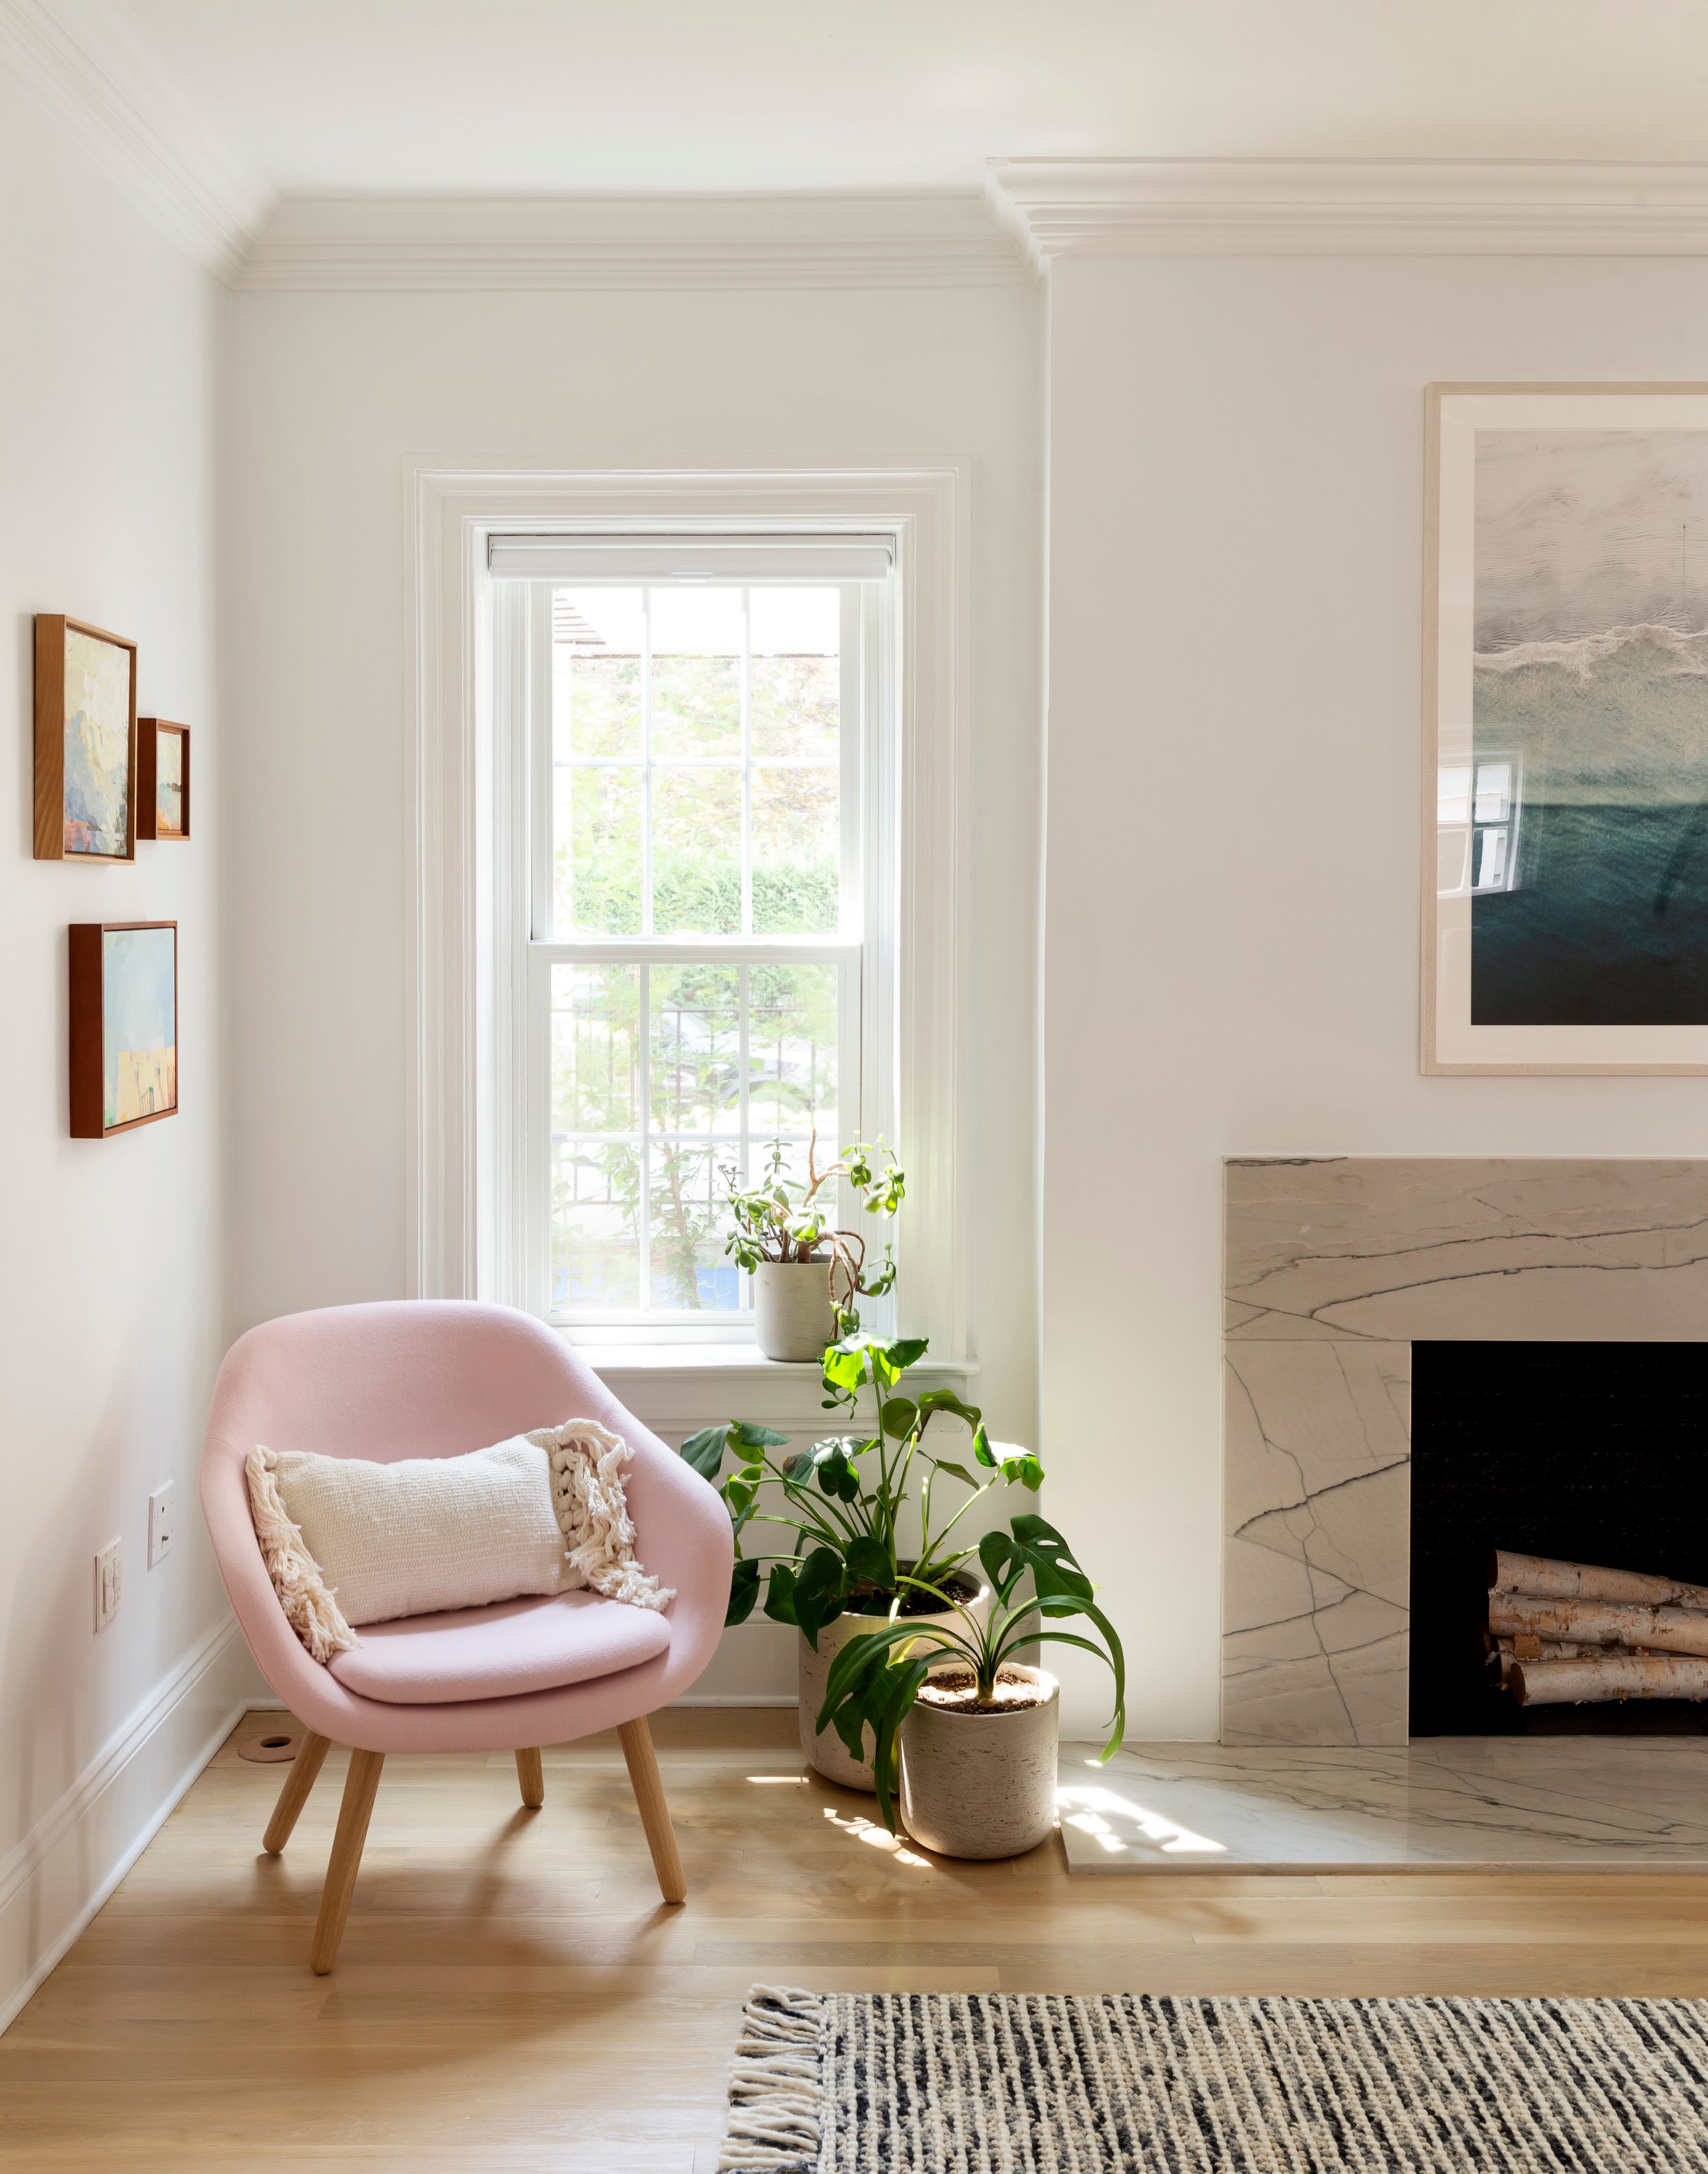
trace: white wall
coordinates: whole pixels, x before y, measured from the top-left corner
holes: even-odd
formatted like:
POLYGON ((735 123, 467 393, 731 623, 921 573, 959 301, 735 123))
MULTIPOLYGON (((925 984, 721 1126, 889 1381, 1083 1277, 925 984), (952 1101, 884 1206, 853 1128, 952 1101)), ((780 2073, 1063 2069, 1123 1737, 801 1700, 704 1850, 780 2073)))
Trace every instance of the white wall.
MULTIPOLYGON (((1708 264, 1679 259, 1067 261, 1052 273, 1049 367, 1050 634, 1046 882, 1043 1426, 1053 1517, 1081 1537, 1128 1646, 1131 1735, 1210 1739, 1218 1728, 1220 1449, 1219 1159, 1229 1153, 1696 1154, 1708 1153, 1708 1101, 1694 1079, 1424 1078, 1416 1068, 1423 389, 1430 380, 1698 380, 1708 326, 1708 264)), ((1074 1671, 1069 1706, 1088 1729, 1108 1709, 1101 1685, 1074 1671)))
MULTIPOLYGON (((879 467, 964 455, 973 461, 974 544, 971 992, 967 1025, 972 1340, 984 1369, 973 1387, 999 1435, 1031 1440, 1035 1427, 1035 1274, 1031 1190, 1039 764, 1040 399, 1038 297, 1028 288, 946 291, 382 295, 250 293, 235 298, 231 384, 233 730, 229 787, 247 841, 230 900, 234 950, 235 1301, 239 1326, 290 1310, 404 1291, 404 673, 411 546, 403 499, 406 458, 484 468, 879 467)), ((787 1633, 757 1626, 740 1636, 769 1661, 719 1658, 716 1690, 776 1689, 787 1681, 787 1633)))
POLYGON ((214 672, 214 445, 223 303, 211 283, 156 235, 7 74, 0 71, 0 280, 8 333, 0 349, 0 593, 3 598, 0 792, 0 2025, 199 1761, 246 1681, 202 1530, 195 1491, 202 1427, 223 1339, 219 1188, 223 1111, 215 871, 224 798, 214 672), (133 868, 36 863, 32 856, 33 613, 68 612, 139 641, 141 709, 189 722, 194 736, 195 842, 141 846, 133 868), (95 1143, 68 1137, 68 923, 138 917, 180 921, 181 1115, 130 1136, 95 1143), (126 1586, 119 1617, 98 1637, 93 1629, 93 1558, 112 1535, 123 1538, 126 1586), (155 1572, 146 1569, 146 1495, 170 1478, 180 1505, 176 1550, 155 1572))

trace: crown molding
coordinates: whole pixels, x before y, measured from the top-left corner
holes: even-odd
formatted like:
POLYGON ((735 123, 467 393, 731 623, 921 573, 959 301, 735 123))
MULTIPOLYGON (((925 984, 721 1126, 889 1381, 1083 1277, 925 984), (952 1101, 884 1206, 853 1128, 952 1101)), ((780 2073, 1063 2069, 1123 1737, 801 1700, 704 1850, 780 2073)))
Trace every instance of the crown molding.
POLYGON ((944 287, 1029 285, 1033 279, 1024 251, 979 194, 875 194, 296 197, 281 200, 252 246, 234 283, 245 290, 441 290, 944 287))
POLYGON ((232 278, 273 197, 270 186, 200 120, 157 57, 119 10, 97 0, 0 0, 0 57, 73 131, 87 149, 149 218, 180 247, 224 279, 232 278))
POLYGON ((1026 241, 1035 262, 1061 257, 1242 254, 1542 254, 1692 255, 1708 252, 1708 165, 1585 161, 1341 160, 1019 159, 988 162, 988 188, 995 214, 1026 241))

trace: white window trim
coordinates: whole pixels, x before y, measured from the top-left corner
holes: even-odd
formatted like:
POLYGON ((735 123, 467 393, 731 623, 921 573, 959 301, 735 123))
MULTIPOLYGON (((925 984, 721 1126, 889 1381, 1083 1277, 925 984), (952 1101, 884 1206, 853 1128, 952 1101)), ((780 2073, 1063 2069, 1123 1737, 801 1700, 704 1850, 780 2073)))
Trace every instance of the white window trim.
POLYGON ((412 1295, 521 1301, 500 1264, 519 1256, 507 1225, 522 1204, 511 1177, 526 1142, 512 1139, 507 1097, 494 1094, 495 1050, 516 1046, 517 989, 494 971, 493 908, 510 858, 522 850, 516 809, 495 787, 488 540, 494 532, 722 530, 887 533, 895 537, 899 632, 898 1144, 909 1174, 909 1198, 899 1228, 903 1326, 930 1338, 934 1364, 968 1365, 959 1110, 964 961, 969 672, 969 463, 886 470, 516 473, 460 469, 411 460, 405 476, 415 556, 413 625, 407 686, 408 1102, 408 1281, 412 1295))

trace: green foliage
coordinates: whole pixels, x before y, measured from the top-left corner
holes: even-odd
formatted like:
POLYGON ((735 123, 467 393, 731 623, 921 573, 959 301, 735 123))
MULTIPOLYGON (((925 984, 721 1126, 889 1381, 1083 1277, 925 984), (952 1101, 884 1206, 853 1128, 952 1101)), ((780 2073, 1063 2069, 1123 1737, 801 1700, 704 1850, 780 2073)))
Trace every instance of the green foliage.
POLYGON ((979 1704, 992 1705, 1001 1668, 1018 1654, 1051 1642, 1066 1643, 1089 1652, 1109 1665, 1116 1691, 1111 1732, 1100 1755, 1105 1762, 1119 1746, 1125 1728, 1125 1658, 1115 1628, 1095 1603, 1094 1590, 1059 1532, 1035 1514, 1013 1517, 1008 1533, 993 1529, 979 1543, 979 1559, 992 1589, 992 1605, 984 1623, 946 1593, 938 1594, 954 1612, 952 1622, 924 1625, 898 1619, 849 1641, 831 1664, 816 1728, 834 1728, 857 1760, 864 1758, 865 1731, 871 1729, 874 1744, 872 1765, 882 1817, 894 1833, 899 1732, 931 1669, 947 1660, 961 1663, 972 1670, 979 1704), (1046 1625, 1077 1616, 1090 1623, 1101 1642, 1046 1625), (1030 1577, 1030 1598, 1019 1590, 1030 1577))
POLYGON ((882 1266, 868 1269, 865 1241, 859 1232, 832 1228, 819 1194, 839 1177, 845 1179, 867 1212, 893 1219, 905 1198, 905 1174, 886 1144, 857 1143, 822 1172, 816 1165, 817 1132, 808 1145, 808 1179, 804 1183, 785 1177, 786 1157, 781 1139, 775 1144, 770 1162, 758 1184, 744 1187, 733 1168, 723 1170, 732 1224, 725 1250, 749 1274, 765 1263, 804 1263, 829 1257, 830 1286, 840 1330, 844 1335, 858 1328, 857 1297, 882 1295, 893 1287, 896 1273, 892 1246, 887 1242, 882 1266))
MULTIPOLYGON (((909 1593, 938 1594, 976 1551, 954 1537, 961 1519, 995 1484, 1018 1483, 1036 1491, 1043 1470, 1030 1452, 998 1461, 990 1446, 980 1411, 947 1390, 896 1393, 905 1373, 927 1355, 927 1340, 855 1333, 827 1348, 822 1363, 826 1408, 846 1413, 851 1430, 778 1458, 786 1436, 742 1420, 701 1430, 682 1443, 682 1457, 721 1492, 731 1517, 738 1550, 726 1623, 746 1621, 765 1582, 766 1615, 797 1625, 816 1649, 819 1632, 852 1605, 868 1614, 874 1605, 894 1618, 909 1593), (947 1417, 970 1430, 975 1469, 926 1445, 927 1430, 947 1417), (759 1525, 781 1527, 795 1535, 787 1555, 742 1555, 742 1535, 759 1525), (910 1560, 900 1553, 898 1526, 916 1485, 922 1535, 919 1549, 910 1560), (946 1478, 961 1498, 940 1520, 936 1490, 946 1478), (868 1392, 873 1423, 870 1432, 857 1426, 862 1392, 868 1392), (761 1490, 769 1485, 781 1494, 779 1509, 760 1508, 761 1490)), ((1046 1562, 1047 1545, 1033 1537, 1027 1543, 1046 1562)), ((1072 1564, 1053 1572, 1066 1590, 1072 1564)))

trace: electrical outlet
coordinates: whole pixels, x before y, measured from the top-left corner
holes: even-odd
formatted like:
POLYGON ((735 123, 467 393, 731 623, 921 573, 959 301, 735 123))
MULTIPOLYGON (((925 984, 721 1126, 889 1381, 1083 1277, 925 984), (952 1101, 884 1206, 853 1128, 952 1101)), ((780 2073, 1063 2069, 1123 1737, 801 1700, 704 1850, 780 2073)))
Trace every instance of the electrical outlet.
POLYGON ((105 1628, 117 1612, 122 1598, 122 1538, 114 1538, 97 1553, 95 1559, 95 1626, 97 1632, 105 1628))
POLYGON ((149 1529, 148 1566, 151 1570, 158 1566, 170 1551, 173 1543, 175 1522, 173 1483, 168 1482, 149 1497, 149 1529))

